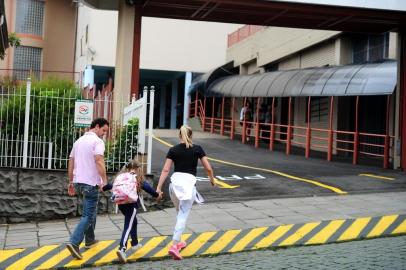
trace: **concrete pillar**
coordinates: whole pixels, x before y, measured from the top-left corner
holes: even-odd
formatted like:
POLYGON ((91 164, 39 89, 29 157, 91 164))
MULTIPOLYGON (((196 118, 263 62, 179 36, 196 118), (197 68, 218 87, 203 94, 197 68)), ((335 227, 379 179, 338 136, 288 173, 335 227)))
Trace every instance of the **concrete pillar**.
MULTIPOLYGON (((131 93, 135 93, 138 92, 138 86, 134 89, 132 89, 132 74, 139 76, 139 49, 139 44, 134 45, 134 36, 136 39, 136 43, 140 43, 140 36, 137 34, 141 32, 141 15, 138 8, 127 5, 125 0, 119 0, 118 17, 117 42, 116 57, 116 63, 114 83, 114 101, 124 101, 126 106, 131 98, 131 93), (138 66, 137 70, 132 73, 134 65, 138 66), (134 28, 134 22, 138 25, 134 28), (136 63, 138 58, 138 65, 136 63), (133 59, 130 62, 129 59, 133 59)), ((116 120, 121 119, 121 111, 119 102, 115 102, 114 107, 114 119, 116 120)))
POLYGON ((139 4, 135 4, 134 26, 133 41, 133 47, 132 62, 131 85, 131 94, 136 96, 137 98, 139 94, 139 89, 140 69, 139 64, 140 66, 140 58, 141 36, 141 21, 142 23, 141 5, 139 4))
POLYGON ((184 98, 184 107, 183 120, 183 124, 186 125, 189 114, 189 102, 190 104, 189 87, 190 87, 192 80, 192 73, 190 72, 186 72, 185 75, 185 79, 184 98))
POLYGON ((165 128, 165 124, 166 106, 166 87, 164 86, 161 87, 160 96, 160 110, 159 127, 161 128, 165 128))
POLYGON ((176 125, 177 101, 178 82, 175 78, 172 82, 172 86, 171 93, 172 94, 171 99, 171 110, 170 127, 172 129, 176 129, 176 125))

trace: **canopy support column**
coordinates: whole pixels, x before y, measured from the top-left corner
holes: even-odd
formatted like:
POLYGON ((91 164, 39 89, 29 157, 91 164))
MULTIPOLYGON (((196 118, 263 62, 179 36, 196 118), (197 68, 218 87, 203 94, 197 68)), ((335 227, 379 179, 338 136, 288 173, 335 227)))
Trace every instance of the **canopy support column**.
POLYGON ((334 102, 334 98, 332 95, 330 98, 330 103, 329 118, 329 122, 328 141, 328 147, 327 160, 330 161, 332 160, 333 144, 333 120, 334 102))
POLYGON ((221 123, 220 134, 223 135, 224 135, 224 108, 225 98, 223 95, 222 99, 221 112, 221 123))
POLYGON ((235 97, 233 97, 232 100, 231 117, 231 122, 230 139, 232 140, 234 139, 234 135, 235 123, 234 115, 235 107, 235 97))
POLYGON ((353 163, 355 166, 358 162, 358 157, 359 139, 359 132, 358 128, 359 114, 359 96, 356 97, 355 122, 355 127, 354 138, 353 157, 353 163))
POLYGON ((258 96, 257 100, 256 113, 256 121, 255 138, 255 147, 258 148, 259 146, 259 140, 260 130, 259 113, 260 99, 258 96))
POLYGON ((389 124, 390 118, 389 114, 390 106, 390 95, 387 96, 386 105, 386 115, 385 132, 384 151, 384 161, 383 168, 387 169, 389 166, 389 155, 390 145, 389 128, 389 124))
POLYGON ((275 98, 274 96, 272 99, 272 109, 271 122, 270 137, 270 141, 269 148, 272 152, 274 149, 275 130, 275 98))
POLYGON ((210 132, 213 133, 214 133, 214 110, 215 102, 215 98, 213 95, 212 100, 212 111, 211 118, 212 116, 211 121, 211 128, 210 132))
POLYGON ((202 124, 203 126, 203 132, 205 131, 206 121, 206 99, 207 99, 205 95, 204 100, 204 109, 203 107, 204 112, 202 124))
MULTIPOLYGON (((242 132, 242 143, 245 144, 246 140, 246 113, 244 110, 243 117, 242 132)), ((243 105, 245 108, 246 103, 246 99, 248 98, 244 97, 243 105)))
POLYGON ((311 98, 309 95, 307 105, 307 121, 306 138, 306 142, 305 157, 308 158, 309 158, 310 154, 311 134, 311 128, 310 130, 311 124, 310 125, 311 117, 311 98))
POLYGON ((291 126, 291 113, 292 115, 291 108, 291 103, 292 97, 289 97, 288 120, 287 130, 286 147, 286 154, 289 155, 290 155, 291 151, 291 135, 292 131, 291 126))

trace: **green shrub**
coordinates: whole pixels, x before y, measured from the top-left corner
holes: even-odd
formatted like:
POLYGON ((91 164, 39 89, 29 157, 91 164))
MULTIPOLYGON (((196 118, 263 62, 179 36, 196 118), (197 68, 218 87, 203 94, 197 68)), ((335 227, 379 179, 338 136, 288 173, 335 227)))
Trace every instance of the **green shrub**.
POLYGON ((137 153, 138 145, 138 134, 139 122, 138 118, 134 118, 129 120, 128 124, 122 128, 117 130, 115 135, 115 139, 107 142, 106 149, 107 149, 106 160, 106 167, 108 171, 113 171, 117 172, 131 159, 136 157, 137 153))

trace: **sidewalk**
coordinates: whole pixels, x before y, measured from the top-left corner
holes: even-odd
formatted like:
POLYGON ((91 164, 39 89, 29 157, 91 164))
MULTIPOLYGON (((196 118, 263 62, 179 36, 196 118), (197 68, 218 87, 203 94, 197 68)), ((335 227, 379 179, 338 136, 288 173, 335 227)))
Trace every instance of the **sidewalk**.
MULTIPOLYGON (((201 206, 195 205, 189 218, 184 237, 189 239, 190 248, 183 251, 184 257, 205 254, 217 254, 250 249, 292 245, 317 244, 406 233, 406 191, 386 193, 278 199, 247 201, 230 203, 205 204, 201 206), (312 239, 323 234, 323 241, 312 239)), ((43 265, 38 269, 48 269, 52 267, 67 267, 116 263, 115 251, 118 241, 108 241, 102 242, 81 261, 73 260, 66 253, 64 246, 79 219, 74 219, 32 223, 0 225, 0 258, 0 270, 12 265, 11 269, 31 269, 43 265)), ((139 228, 138 233, 143 239, 144 248, 129 256, 131 260, 142 260, 166 257, 166 247, 169 243, 175 221, 175 212, 173 208, 145 213, 140 212, 138 216, 139 228)), ((96 237, 100 240, 116 240, 120 238, 123 219, 122 214, 97 216, 96 237)))

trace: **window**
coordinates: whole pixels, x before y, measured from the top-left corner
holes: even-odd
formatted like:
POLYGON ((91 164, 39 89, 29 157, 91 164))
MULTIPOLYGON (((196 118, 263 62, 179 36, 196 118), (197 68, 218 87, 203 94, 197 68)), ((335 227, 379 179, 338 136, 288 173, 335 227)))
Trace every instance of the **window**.
POLYGON ((42 36, 43 34, 43 28, 44 6, 44 2, 39 0, 17 0, 16 15, 16 32, 18 33, 33 34, 31 35, 42 36))
POLYGON ((15 48, 14 57, 14 76, 19 80, 25 80, 30 74, 30 70, 33 70, 33 76, 39 79, 40 75, 39 71, 41 68, 42 48, 29 47, 25 46, 20 46, 15 48))
POLYGON ((353 44, 353 63, 358 64, 360 63, 371 62, 384 59, 388 57, 389 43, 389 33, 385 33, 378 35, 361 35, 353 36, 352 42, 353 44))
MULTIPOLYGON (((311 97, 310 110, 310 122, 325 122, 328 120, 329 108, 329 98, 327 97, 311 97)), ((306 100, 306 118, 305 120, 307 124, 308 115, 307 106, 307 98, 306 100)))

